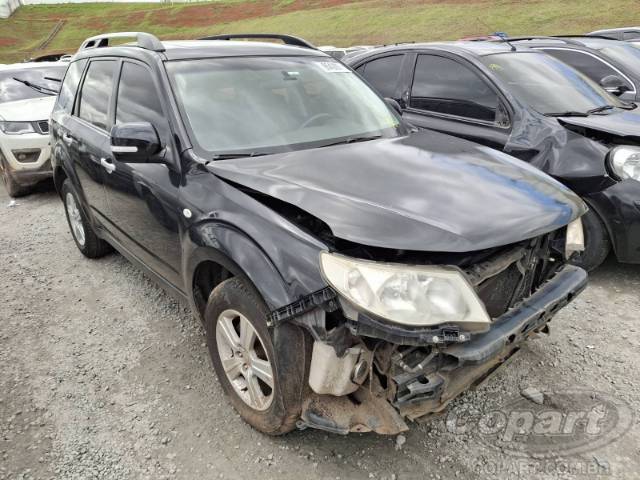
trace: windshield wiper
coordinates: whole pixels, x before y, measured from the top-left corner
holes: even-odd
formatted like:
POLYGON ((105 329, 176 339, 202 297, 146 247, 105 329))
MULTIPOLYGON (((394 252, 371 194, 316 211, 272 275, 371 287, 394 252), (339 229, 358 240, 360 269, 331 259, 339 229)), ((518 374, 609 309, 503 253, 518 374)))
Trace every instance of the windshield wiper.
POLYGON ((40 93, 48 95, 57 95, 59 91, 47 87, 35 84, 23 79, 13 77, 13 81, 14 80, 27 86, 40 93))
POLYGON ((332 143, 327 144, 321 146, 324 147, 333 146, 337 145, 354 143, 361 142, 369 141, 381 138, 383 135, 371 135, 369 136, 357 136, 349 137, 343 140, 332 143))
POLYGON ((585 112, 575 111, 567 111, 563 112, 544 113, 545 116, 554 117, 587 117, 589 114, 585 112))
POLYGON ((591 109, 586 112, 589 114, 593 114, 609 110, 616 108, 616 106, 612 105, 605 105, 591 109))
POLYGON ((241 158, 253 157, 257 157, 267 155, 267 153, 257 152, 249 152, 247 153, 222 153, 214 154, 212 158, 213 161, 241 158))

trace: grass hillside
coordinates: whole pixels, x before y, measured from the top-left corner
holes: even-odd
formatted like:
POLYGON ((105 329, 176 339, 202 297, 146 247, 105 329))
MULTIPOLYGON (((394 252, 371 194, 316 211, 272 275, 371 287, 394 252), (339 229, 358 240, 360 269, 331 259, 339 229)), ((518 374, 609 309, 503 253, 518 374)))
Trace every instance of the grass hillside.
POLYGON ((220 0, 206 3, 176 4, 125 4, 119 3, 50 5, 21 7, 10 19, 0 20, 0 63, 10 62, 49 52, 73 52, 85 37, 109 31, 149 31, 163 38, 194 38, 206 34, 244 32, 282 32, 301 36, 317 44, 347 45, 452 39, 495 31, 504 31, 510 34, 543 34, 582 33, 598 28, 640 24, 640 11, 637 0, 507 0, 370 0, 366 1, 332 0, 220 0))

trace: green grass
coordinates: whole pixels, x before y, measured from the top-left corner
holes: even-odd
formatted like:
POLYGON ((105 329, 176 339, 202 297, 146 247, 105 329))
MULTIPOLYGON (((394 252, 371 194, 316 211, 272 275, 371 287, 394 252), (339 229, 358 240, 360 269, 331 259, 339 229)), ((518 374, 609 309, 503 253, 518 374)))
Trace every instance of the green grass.
POLYGON ((637 0, 611 0, 604 5, 600 0, 500 0, 496 1, 476 0, 407 0, 393 1, 377 0, 342 2, 315 0, 221 0, 216 2, 169 5, 165 4, 72 4, 21 7, 10 19, 0 21, 0 63, 15 61, 46 52, 37 49, 61 18, 66 23, 45 51, 73 52, 85 38, 102 32, 136 30, 150 31, 163 38, 194 38, 202 34, 249 32, 282 32, 301 36, 317 44, 345 45, 452 39, 495 31, 505 31, 512 35, 539 34, 581 33, 600 28, 640 24, 640 13, 637 0))

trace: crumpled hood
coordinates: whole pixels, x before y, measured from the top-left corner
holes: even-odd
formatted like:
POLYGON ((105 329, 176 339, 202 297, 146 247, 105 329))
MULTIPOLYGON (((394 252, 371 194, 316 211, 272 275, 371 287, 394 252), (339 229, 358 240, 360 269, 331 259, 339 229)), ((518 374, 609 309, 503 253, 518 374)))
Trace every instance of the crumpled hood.
POLYGON ((590 129, 603 132, 622 137, 634 137, 634 141, 640 141, 640 113, 636 113, 637 109, 630 111, 623 111, 602 115, 596 114, 585 117, 559 117, 559 122, 564 125, 571 125, 590 129))
POLYGON ((7 121, 34 121, 49 120, 56 100, 56 96, 43 97, 4 103, 0 104, 0 119, 7 121))
POLYGON ((562 227, 586 211, 583 202, 567 188, 529 165, 486 147, 435 132, 424 131, 405 137, 386 139, 259 157, 210 162, 208 168, 217 176, 290 203, 321 219, 330 226, 335 237, 371 246, 422 251, 465 252, 505 245, 540 235, 562 227))

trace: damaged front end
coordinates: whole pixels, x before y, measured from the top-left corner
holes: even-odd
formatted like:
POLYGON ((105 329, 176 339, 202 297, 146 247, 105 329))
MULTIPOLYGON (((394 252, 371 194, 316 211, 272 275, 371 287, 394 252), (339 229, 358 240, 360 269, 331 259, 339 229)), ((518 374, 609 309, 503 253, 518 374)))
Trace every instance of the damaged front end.
POLYGON ((360 274, 347 269, 344 282, 360 288, 354 295, 344 291, 326 259, 322 261, 325 278, 330 286, 271 313, 269 323, 274 327, 284 322, 293 322, 309 331, 314 341, 309 376, 309 388, 299 423, 300 428, 311 427, 342 434, 371 431, 383 434, 396 434, 407 429, 406 419, 415 420, 443 410, 449 402, 466 389, 482 380, 517 351, 524 340, 538 332, 547 332, 550 319, 586 287, 586 272, 566 263, 566 257, 580 247, 580 235, 575 234, 577 221, 566 228, 508 246, 469 253, 449 254, 382 250, 340 243, 340 255, 322 253, 340 261, 353 259, 363 272, 372 267, 368 281, 375 294, 386 295, 382 302, 392 307, 382 315, 378 299, 363 298, 360 274), (416 297, 430 297, 430 303, 418 304, 417 312, 403 303, 402 288, 414 291, 416 297), (384 272, 384 268, 414 271, 417 283, 408 282, 401 276, 384 272), (439 283, 433 280, 432 271, 446 279, 439 283))

